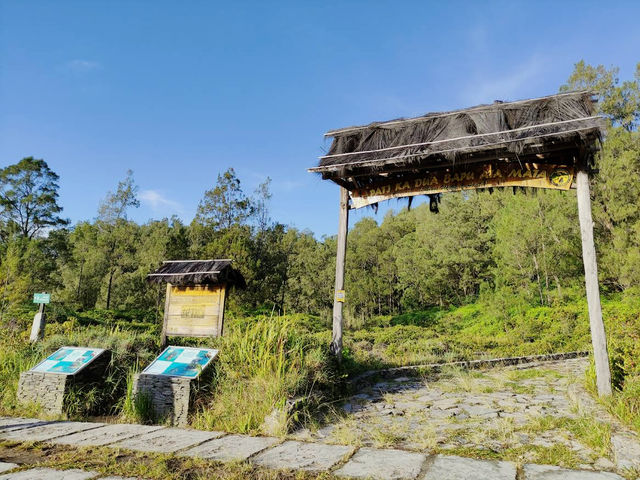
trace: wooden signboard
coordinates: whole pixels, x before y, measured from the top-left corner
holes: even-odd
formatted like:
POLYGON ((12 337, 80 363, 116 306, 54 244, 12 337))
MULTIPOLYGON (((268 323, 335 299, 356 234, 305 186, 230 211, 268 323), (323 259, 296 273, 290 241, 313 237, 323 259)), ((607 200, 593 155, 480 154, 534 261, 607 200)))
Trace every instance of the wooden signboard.
POLYGON ((512 186, 567 190, 571 187, 574 175, 574 168, 560 165, 512 163, 508 164, 496 165, 487 164, 476 166, 459 167, 451 171, 437 171, 379 182, 368 187, 350 192, 353 208, 358 208, 393 198, 484 188, 512 186))
POLYGON ((163 334, 163 339, 167 336, 186 336, 190 337, 219 336, 223 334, 224 311, 227 286, 223 284, 214 285, 176 286, 167 284, 163 334))

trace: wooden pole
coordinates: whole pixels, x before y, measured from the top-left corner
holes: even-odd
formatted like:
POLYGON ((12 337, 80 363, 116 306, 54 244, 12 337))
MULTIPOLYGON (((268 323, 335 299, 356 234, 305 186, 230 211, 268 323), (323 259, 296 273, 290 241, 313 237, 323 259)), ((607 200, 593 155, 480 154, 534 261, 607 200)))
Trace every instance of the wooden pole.
POLYGON ((340 199, 339 222, 337 243, 336 269, 333 314, 333 332, 330 350, 337 358, 339 362, 342 357, 342 333, 344 297, 344 279, 347 239, 348 227, 349 192, 346 188, 340 186, 340 199))
POLYGON ((30 335, 30 341, 33 343, 37 342, 43 339, 46 323, 45 304, 40 302, 38 312, 35 314, 30 335))
POLYGON ((165 308, 164 307, 163 324, 161 334, 161 348, 165 349, 167 345, 167 329, 168 321, 169 309, 171 294, 171 284, 167 283, 166 287, 165 308))
POLYGON ((593 234, 593 225, 591 209, 589 178, 585 166, 577 172, 577 195, 579 219, 581 232, 583 260, 585 273, 585 279, 591 334, 594 354, 598 394, 602 396, 612 394, 611 379, 606 337, 601 308, 595 248, 593 234))

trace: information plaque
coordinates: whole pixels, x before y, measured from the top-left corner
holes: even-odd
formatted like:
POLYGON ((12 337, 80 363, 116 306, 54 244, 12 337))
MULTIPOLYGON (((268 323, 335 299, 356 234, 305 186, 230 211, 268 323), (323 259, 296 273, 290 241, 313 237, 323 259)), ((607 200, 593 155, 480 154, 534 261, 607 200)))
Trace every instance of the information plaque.
POLYGON ((143 370, 142 374, 157 375, 175 377, 196 378, 209 364, 217 356, 219 351, 214 349, 207 349, 188 347, 181 347, 169 346, 148 366, 143 370))
POLYGON ((79 347, 62 347, 31 369, 32 372, 61 374, 68 375, 74 375, 88 365, 97 357, 104 352, 104 349, 79 347))

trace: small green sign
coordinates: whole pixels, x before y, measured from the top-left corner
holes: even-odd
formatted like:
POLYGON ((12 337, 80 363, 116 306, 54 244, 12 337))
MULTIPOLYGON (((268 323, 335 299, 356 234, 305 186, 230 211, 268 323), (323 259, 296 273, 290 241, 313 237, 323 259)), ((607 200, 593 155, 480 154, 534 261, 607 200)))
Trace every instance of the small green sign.
POLYGON ((33 303, 38 304, 49 304, 50 302, 50 294, 46 293, 34 293, 33 299, 33 303))

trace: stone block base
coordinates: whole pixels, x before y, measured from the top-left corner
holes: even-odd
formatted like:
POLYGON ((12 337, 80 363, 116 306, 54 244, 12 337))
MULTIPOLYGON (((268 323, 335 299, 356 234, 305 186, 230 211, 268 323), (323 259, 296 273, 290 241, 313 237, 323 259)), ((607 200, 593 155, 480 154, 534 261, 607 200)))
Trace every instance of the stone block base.
POLYGON ((21 373, 18 386, 17 401, 23 404, 36 404, 40 406, 43 413, 50 415, 61 415, 64 411, 65 395, 72 385, 85 386, 100 385, 111 359, 111 351, 105 350, 87 366, 74 375, 68 375, 56 373, 48 373, 28 371, 21 373))
POLYGON ((40 405, 44 413, 55 415, 62 414, 63 410, 65 393, 67 386, 69 377, 66 375, 26 371, 22 373, 20 376, 17 394, 17 398, 20 403, 40 405))
POLYGON ((144 395, 148 398, 152 405, 154 416, 156 421, 168 421, 174 425, 183 426, 187 424, 191 397, 192 393, 191 383, 191 379, 178 377, 170 377, 158 375, 146 374, 137 374, 134 378, 133 392, 135 396, 144 395))

